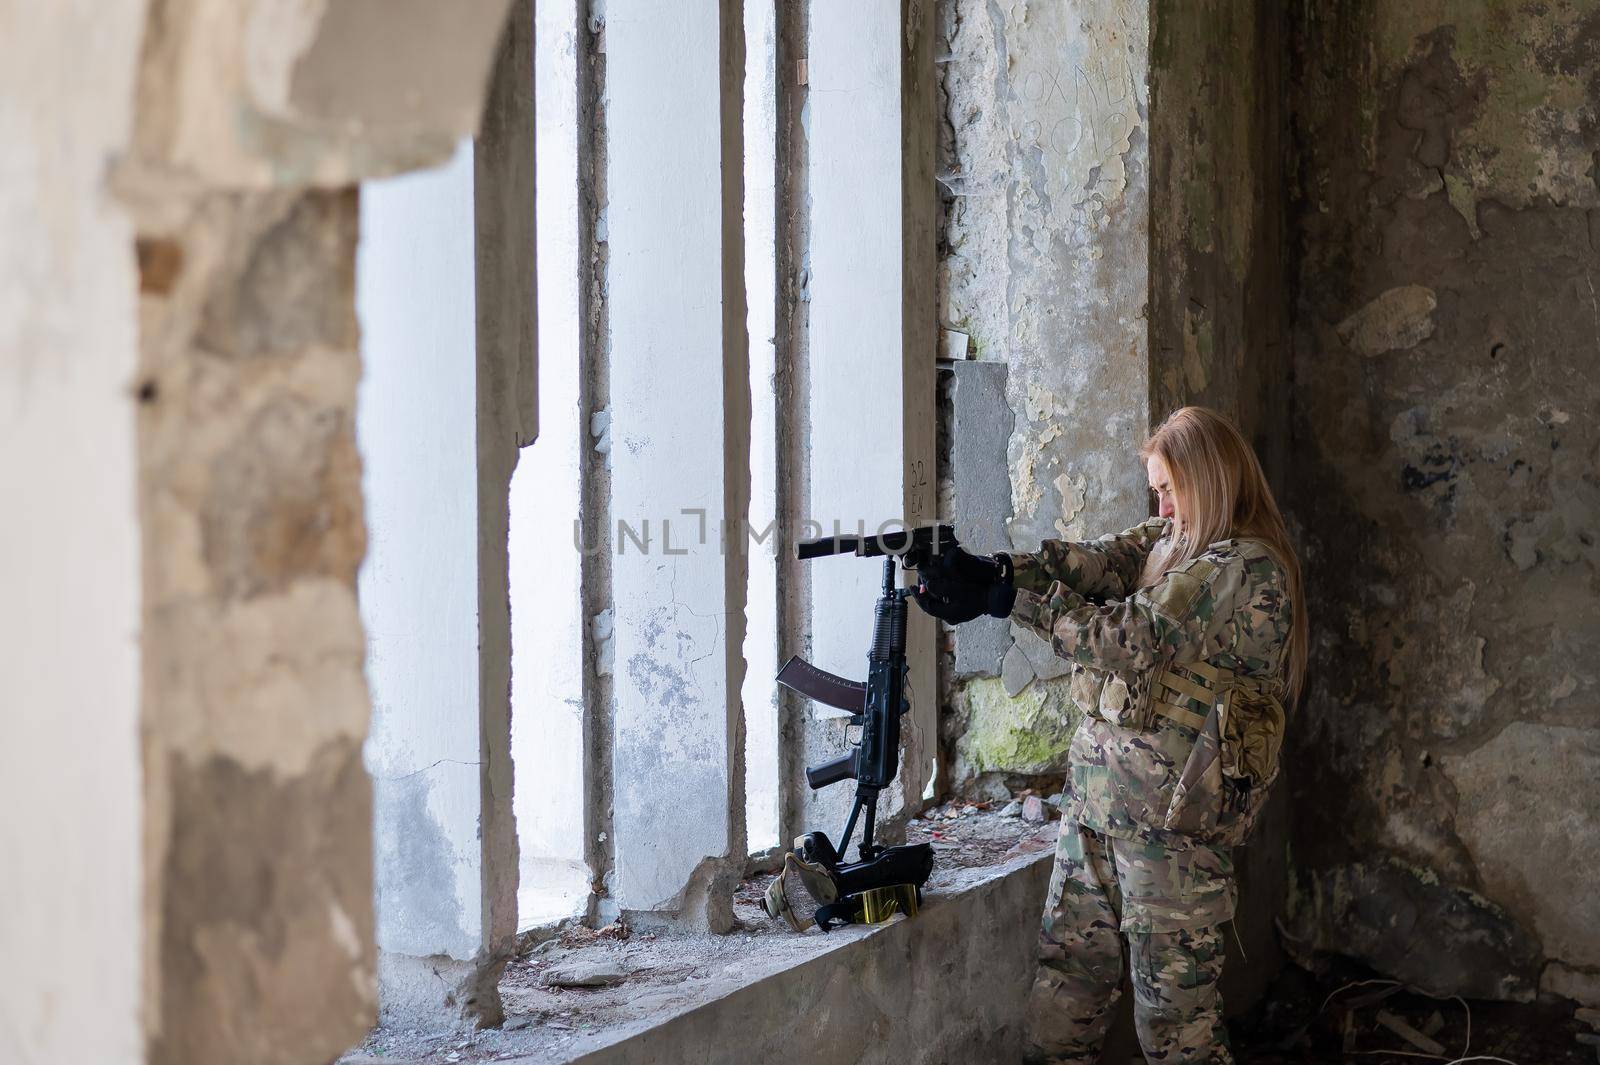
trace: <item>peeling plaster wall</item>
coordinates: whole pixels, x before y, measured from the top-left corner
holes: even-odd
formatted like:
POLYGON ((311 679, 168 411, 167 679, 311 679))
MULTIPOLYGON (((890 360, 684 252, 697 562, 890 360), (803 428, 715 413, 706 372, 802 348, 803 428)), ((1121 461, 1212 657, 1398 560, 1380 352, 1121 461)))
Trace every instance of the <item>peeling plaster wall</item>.
POLYGON ((1600 865, 1600 822, 1593 794, 1600 763, 1597 563, 1600 313, 1595 280, 1600 271, 1600 7, 1592 3, 1370 1, 1296 15, 1294 96, 1299 170, 1293 221, 1300 258, 1293 338, 1296 388, 1294 513, 1306 536, 1314 641, 1310 689, 1294 733, 1296 895, 1290 931, 1309 945, 1342 950, 1440 992, 1525 999, 1541 988, 1600 1002, 1600 898, 1580 876, 1600 865))
MULTIPOLYGON (((1145 478, 1133 451, 1154 423, 1174 406, 1200 401, 1234 415, 1263 452, 1270 472, 1283 468, 1274 439, 1286 423, 1279 139, 1280 17, 1272 10, 1219 3, 1100 2, 1076 5, 949 1, 941 7, 943 118, 941 181, 947 197, 941 267, 942 312, 948 325, 970 335, 970 358, 1005 363, 1006 398, 1015 419, 1003 465, 955 470, 956 482, 1009 480, 1011 510, 958 531, 986 549, 1033 550, 1045 538, 1087 538, 1128 527, 1150 513, 1145 478)), ((945 732, 954 749, 956 782, 989 772, 1061 773, 1076 712, 1066 694, 1032 696, 1044 714, 1066 712, 1046 751, 1032 741, 1022 758, 1007 739, 991 750, 987 741, 1015 731, 985 718, 1009 713, 1011 697, 1036 680, 1064 687, 1065 667, 1041 640, 1013 627, 1016 644, 1004 659, 998 682, 982 678, 956 685, 945 732)))
POLYGON ((139 34, 132 144, 101 164, 132 219, 139 294, 137 473, 142 575, 140 719, 143 762, 143 1015, 145 1055, 160 1063, 327 1061, 360 1036, 375 1015, 370 782, 360 760, 370 712, 355 575, 366 545, 353 413, 360 370, 354 286, 359 181, 441 161, 474 127, 507 2, 472 0, 442 19, 419 4, 342 0, 289 6, 257 0, 220 9, 185 0, 154 4, 139 34))
POLYGON ((1141 312, 1148 297, 1146 272, 1126 267, 1143 263, 1148 237, 1148 179, 1143 167, 1148 111, 1144 3, 1098 3, 1085 29, 1063 4, 1001 6, 965 0, 944 5, 949 60, 943 66, 947 124, 942 182, 949 195, 940 275, 945 319, 970 335, 974 358, 1008 362, 1007 397, 1019 416, 1009 449, 1014 511, 1004 529, 1020 547, 1053 537, 1130 524, 1146 512, 1144 487, 1135 464, 1104 444, 1139 437, 1147 422, 1141 312))
MULTIPOLYGON (((976 0, 952 0, 941 6, 943 118, 940 177, 947 198, 940 267, 941 313, 946 323, 970 335, 972 358, 1007 363, 1006 399, 1016 416, 1003 466, 979 474, 1010 481, 1011 513, 991 515, 989 528, 959 528, 961 536, 1002 549, 1032 550, 1043 538, 1084 537, 1127 527, 1148 513, 1144 481, 1131 451, 1149 426, 1145 310, 1148 301, 1149 187, 1143 147, 1148 136, 1147 5, 1139 1, 1091 3, 1080 17, 1061 4, 1001 6, 976 0)), ((987 707, 1004 715, 1008 702, 993 680, 957 687, 943 728, 954 753, 952 776, 957 784, 985 771, 1061 772, 1076 713, 1059 679, 1062 697, 1045 700, 1064 717, 1051 751, 1033 751, 1021 763, 976 741, 997 731, 978 722, 987 707)), ((1022 683, 1064 675, 1042 643, 1020 633, 1037 667, 1021 661, 1022 683)))

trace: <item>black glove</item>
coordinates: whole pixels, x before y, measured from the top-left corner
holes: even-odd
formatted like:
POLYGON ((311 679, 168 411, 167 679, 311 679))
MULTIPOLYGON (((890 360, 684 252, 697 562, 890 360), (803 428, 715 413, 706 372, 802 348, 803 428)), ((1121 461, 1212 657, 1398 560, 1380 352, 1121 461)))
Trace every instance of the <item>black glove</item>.
POLYGON ((912 595, 925 612, 949 624, 960 624, 984 615, 1002 618, 1009 616, 1014 604, 1015 594, 1010 556, 978 557, 956 547, 942 552, 918 569, 919 585, 912 595))
POLYGON ((977 556, 955 544, 927 557, 918 568, 919 583, 931 586, 945 585, 952 582, 987 586, 1010 576, 1009 558, 1004 556, 977 556), (1007 558, 1004 564, 999 560, 1003 557, 1007 558))

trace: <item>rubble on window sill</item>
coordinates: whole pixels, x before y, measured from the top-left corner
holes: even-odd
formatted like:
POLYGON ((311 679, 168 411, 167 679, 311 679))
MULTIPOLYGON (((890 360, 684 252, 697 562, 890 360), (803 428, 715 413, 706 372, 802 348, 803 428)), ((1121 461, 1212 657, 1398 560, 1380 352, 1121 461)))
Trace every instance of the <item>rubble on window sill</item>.
MULTIPOLYGON (((605 1036, 623 1037, 873 932, 870 927, 852 926, 825 933, 815 929, 797 935, 768 917, 759 904, 771 877, 763 874, 745 880, 734 895, 734 911, 740 927, 729 935, 635 931, 621 922, 598 929, 572 925, 509 963, 500 985, 506 1018, 503 1028, 471 1033, 380 1028, 339 1065, 382 1062, 388 1065, 474 1065, 501 1060, 562 1062, 605 1036)), ((932 843, 936 864, 927 888, 930 903, 975 885, 1012 860, 1051 847, 1058 827, 1052 820, 1039 824, 999 813, 1004 804, 957 801, 931 808, 907 824, 906 841, 932 843)))

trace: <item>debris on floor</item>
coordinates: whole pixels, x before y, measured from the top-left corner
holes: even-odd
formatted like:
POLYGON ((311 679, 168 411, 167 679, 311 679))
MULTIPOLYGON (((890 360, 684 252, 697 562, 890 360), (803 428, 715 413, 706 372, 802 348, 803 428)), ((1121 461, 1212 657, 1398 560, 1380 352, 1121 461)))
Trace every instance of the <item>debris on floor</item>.
POLYGON ((552 967, 546 970, 541 978, 544 985, 555 988, 592 988, 616 986, 627 979, 628 971, 625 965, 609 958, 587 958, 575 960, 566 964, 552 967))
POLYGON ((1434 998, 1345 961, 1330 958, 1315 974, 1290 963, 1285 965, 1267 997, 1250 1015, 1229 1022, 1237 1065, 1297 1065, 1366 1061, 1387 1065, 1432 1061, 1437 1065, 1476 1062, 1515 1065, 1595 1065, 1595 1049, 1585 1038, 1582 1008, 1574 1012, 1571 1002, 1548 995, 1530 1003, 1492 1002, 1434 998))

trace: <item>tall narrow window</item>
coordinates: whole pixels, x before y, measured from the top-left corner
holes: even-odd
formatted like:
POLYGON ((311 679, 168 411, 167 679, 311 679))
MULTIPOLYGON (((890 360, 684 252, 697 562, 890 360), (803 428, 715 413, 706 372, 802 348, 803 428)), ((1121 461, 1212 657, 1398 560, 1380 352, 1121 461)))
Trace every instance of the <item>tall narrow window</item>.
POLYGON ((777 501, 776 458, 777 423, 775 347, 776 177, 776 9, 774 0, 747 0, 745 7, 746 65, 744 88, 745 262, 752 408, 750 526, 755 535, 750 543, 745 655, 747 670, 742 692, 746 726, 746 820, 748 848, 753 854, 769 850, 779 843, 779 767, 776 687, 773 680, 777 667, 777 501))
POLYGON ((510 489, 510 590, 512 609, 512 752, 515 769, 514 805, 519 847, 518 926, 524 929, 582 912, 588 900, 589 876, 584 857, 582 560, 573 536, 580 505, 580 449, 589 436, 580 413, 578 131, 576 12, 573 0, 538 0, 535 13, 537 243, 540 367, 538 440, 522 452, 510 489))

